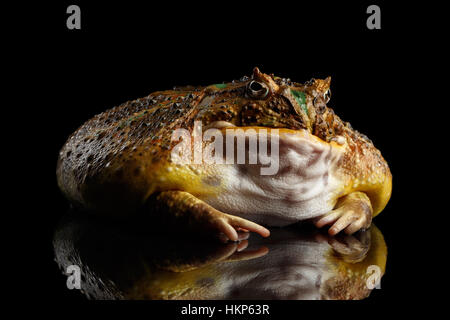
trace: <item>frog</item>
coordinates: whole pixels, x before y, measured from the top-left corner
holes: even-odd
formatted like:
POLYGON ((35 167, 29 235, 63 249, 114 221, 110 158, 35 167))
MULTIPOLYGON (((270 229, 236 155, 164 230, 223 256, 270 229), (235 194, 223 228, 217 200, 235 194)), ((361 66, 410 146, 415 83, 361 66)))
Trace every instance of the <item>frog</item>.
MULTIPOLYGON (((370 139, 339 118, 328 104, 331 98, 331 78, 314 79, 301 83, 263 72, 254 67, 252 74, 233 81, 203 86, 185 86, 152 93, 145 97, 126 102, 93 117, 78 128, 68 139, 61 149, 57 162, 56 175, 59 188, 74 206, 103 217, 126 218, 137 212, 155 216, 155 223, 174 223, 179 227, 219 236, 232 241, 238 241, 238 232, 254 232, 263 237, 269 237, 271 227, 281 227, 300 222, 310 222, 318 228, 328 227, 328 233, 333 236, 341 232, 349 235, 370 227, 373 218, 386 208, 392 192, 392 174, 386 161, 370 139), (174 160, 174 152, 181 140, 174 139, 174 131, 183 130, 200 136, 211 129, 226 136, 230 132, 254 130, 265 130, 274 143, 272 149, 277 152, 277 171, 272 174, 261 174, 262 163, 208 162, 181 163, 174 160), (194 127, 198 122, 202 125, 200 129, 194 127)), ((257 135, 258 142, 263 141, 263 136, 257 135)), ((202 141, 200 145, 204 147, 207 141, 202 141)))

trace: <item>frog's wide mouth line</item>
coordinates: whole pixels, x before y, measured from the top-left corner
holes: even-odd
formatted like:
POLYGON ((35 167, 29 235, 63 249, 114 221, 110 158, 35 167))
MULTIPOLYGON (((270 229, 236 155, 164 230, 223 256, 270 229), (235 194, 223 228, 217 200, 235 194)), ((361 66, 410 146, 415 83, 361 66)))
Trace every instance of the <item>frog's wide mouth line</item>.
POLYGON ((213 165, 232 165, 236 164, 249 165, 260 165, 260 175, 276 175, 283 161, 281 158, 287 156, 291 158, 295 157, 299 161, 307 161, 315 154, 320 154, 325 150, 330 150, 332 145, 311 134, 306 129, 295 130, 283 128, 259 127, 260 126, 239 127, 229 122, 223 121, 217 121, 203 127, 201 121, 195 121, 192 131, 182 128, 177 129, 173 131, 171 141, 178 142, 171 151, 171 161, 178 165, 202 164, 213 165))
MULTIPOLYGON (((205 131, 209 129, 217 129, 223 132, 225 128, 226 129, 232 129, 238 130, 240 129, 245 131, 250 130, 267 130, 271 134, 277 134, 280 140, 284 139, 287 141, 293 141, 290 139, 297 137, 312 139, 318 142, 327 144, 327 142, 316 136, 312 134, 306 129, 294 129, 275 127, 253 126, 237 126, 230 122, 224 121, 215 121, 211 123, 204 126, 203 130, 205 131)), ((338 145, 343 145, 342 139, 335 139, 338 145)), ((227 131, 225 130, 225 135, 227 131)))

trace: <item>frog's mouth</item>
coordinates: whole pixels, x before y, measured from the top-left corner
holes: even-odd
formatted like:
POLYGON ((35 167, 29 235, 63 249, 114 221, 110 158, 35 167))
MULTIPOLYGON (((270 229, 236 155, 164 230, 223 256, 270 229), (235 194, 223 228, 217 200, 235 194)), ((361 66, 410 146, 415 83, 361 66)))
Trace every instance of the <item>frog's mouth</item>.
POLYGON ((246 131, 250 129, 257 130, 261 130, 265 129, 273 135, 273 134, 277 135, 279 140, 286 143, 296 145, 302 141, 291 140, 296 137, 296 136, 311 139, 316 143, 325 145, 329 146, 331 145, 318 137, 312 134, 306 129, 293 129, 276 127, 254 126, 237 126, 231 122, 223 121, 215 121, 209 124, 208 124, 203 127, 203 131, 207 131, 209 129, 216 129, 220 130, 226 134, 226 129, 240 129, 246 131))
POLYGON ((223 163, 230 164, 255 165, 260 168, 261 175, 277 175, 279 170, 290 171, 295 171, 296 175, 302 177, 314 175, 315 166, 328 169, 335 166, 331 161, 340 158, 343 148, 334 143, 328 143, 317 137, 305 129, 292 130, 294 129, 252 126, 241 127, 225 121, 216 121, 209 124, 204 127, 204 137, 212 137, 207 132, 211 129, 216 130, 214 143, 217 142, 217 134, 221 136, 222 152, 227 158, 223 158, 223 163), (273 170, 265 170, 264 165, 269 165, 273 170), (233 155, 230 160, 228 149, 233 155))
POLYGON ((225 128, 230 128, 235 127, 233 128, 238 128, 238 127, 230 122, 224 121, 215 121, 209 124, 204 127, 204 130, 211 129, 220 129, 218 130, 225 128))

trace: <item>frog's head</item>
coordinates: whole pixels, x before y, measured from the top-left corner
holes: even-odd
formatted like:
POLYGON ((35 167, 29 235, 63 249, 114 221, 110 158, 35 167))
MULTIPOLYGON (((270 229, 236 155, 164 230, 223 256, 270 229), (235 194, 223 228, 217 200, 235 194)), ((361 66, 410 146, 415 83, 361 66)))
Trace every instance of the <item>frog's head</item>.
POLYGON ((330 98, 330 77, 323 80, 313 79, 303 84, 293 82, 287 79, 277 77, 260 72, 258 68, 254 68, 252 76, 243 78, 239 81, 226 84, 213 85, 209 87, 213 94, 207 98, 204 104, 205 108, 199 114, 199 118, 206 124, 214 122, 228 123, 238 126, 256 126, 277 128, 304 129, 311 131, 317 115, 323 113, 330 98))

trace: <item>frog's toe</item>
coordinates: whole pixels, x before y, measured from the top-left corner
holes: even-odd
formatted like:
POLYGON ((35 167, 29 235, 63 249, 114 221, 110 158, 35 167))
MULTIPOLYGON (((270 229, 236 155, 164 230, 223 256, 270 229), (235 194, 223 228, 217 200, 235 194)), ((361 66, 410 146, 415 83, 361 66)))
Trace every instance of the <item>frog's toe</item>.
MULTIPOLYGON (((236 241, 237 239, 237 234, 236 230, 244 230, 248 232, 254 232, 264 237, 268 237, 270 235, 270 231, 264 227, 258 224, 240 217, 234 216, 235 215, 224 214, 224 216, 221 220, 226 222, 227 223, 233 228, 235 233, 236 233, 236 241)), ((229 238, 233 241, 235 239, 229 238)), ((229 229, 227 226, 227 230, 229 229)))
POLYGON ((238 241, 238 234, 234 227, 227 221, 227 219, 221 217, 213 222, 212 224, 214 228, 218 233, 219 231, 219 238, 223 241, 224 239, 220 234, 221 233, 227 238, 232 241, 238 241))
POLYGON ((268 237, 270 235, 270 231, 264 227, 248 220, 232 215, 227 214, 214 210, 215 214, 211 216, 211 220, 210 222, 211 226, 218 234, 219 240, 226 242, 227 240, 236 241, 240 241, 244 239, 248 238, 248 232, 255 232, 259 234, 264 237, 268 237))
MULTIPOLYGON (((248 245, 248 241, 247 241, 249 237, 249 233, 247 232, 238 232, 237 246, 237 251, 241 251, 245 249, 248 245)), ((221 233, 219 233, 218 236, 218 238, 221 242, 226 243, 230 240, 229 239, 225 234, 221 233)))
MULTIPOLYGON (((244 242, 249 239, 250 233, 248 232, 237 232, 237 236, 238 236, 237 240, 239 243, 240 244, 244 242)), ((220 233, 219 232, 218 237, 220 241, 225 243, 228 242, 229 238, 223 233, 220 233)), ((239 246, 238 249, 239 251, 239 246)))
POLYGON ((326 225, 333 225, 329 228, 328 233, 333 236, 344 230, 345 233, 349 235, 354 233, 359 230, 364 229, 370 226, 373 212, 369 198, 363 192, 354 192, 340 199, 338 203, 337 208, 322 216, 317 218, 312 222, 319 228, 320 228, 326 225))
POLYGON ((345 229, 345 233, 350 234, 355 232, 361 228, 356 228, 356 226, 360 224, 354 224, 358 221, 364 217, 359 217, 359 215, 353 211, 349 211, 341 215, 341 217, 332 225, 328 231, 329 235, 335 235, 341 231, 345 229))
POLYGON ((367 220, 365 216, 362 216, 355 221, 351 223, 345 228, 344 232, 348 235, 350 235, 358 231, 366 228, 367 226, 367 220))
POLYGON ((328 213, 313 220, 314 225, 319 228, 321 228, 326 225, 328 225, 336 221, 341 215, 342 214, 341 211, 337 210, 333 210, 328 213))
POLYGON ((246 232, 238 232, 238 241, 248 240, 250 235, 248 231, 246 232))

